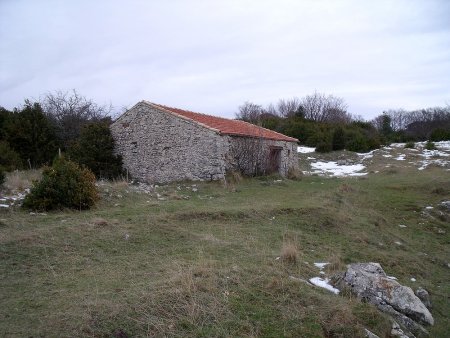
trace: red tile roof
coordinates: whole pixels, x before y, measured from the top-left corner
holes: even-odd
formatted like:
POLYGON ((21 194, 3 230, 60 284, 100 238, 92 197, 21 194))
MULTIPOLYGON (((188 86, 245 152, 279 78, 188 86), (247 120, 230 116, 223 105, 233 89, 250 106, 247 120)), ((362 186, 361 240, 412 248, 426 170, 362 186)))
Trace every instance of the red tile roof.
POLYGON ((220 134, 231 135, 257 137, 279 141, 298 142, 298 140, 296 139, 271 130, 254 125, 250 123, 239 120, 235 120, 198 113, 148 102, 150 104, 165 111, 172 113, 196 122, 209 128, 217 130, 220 134))

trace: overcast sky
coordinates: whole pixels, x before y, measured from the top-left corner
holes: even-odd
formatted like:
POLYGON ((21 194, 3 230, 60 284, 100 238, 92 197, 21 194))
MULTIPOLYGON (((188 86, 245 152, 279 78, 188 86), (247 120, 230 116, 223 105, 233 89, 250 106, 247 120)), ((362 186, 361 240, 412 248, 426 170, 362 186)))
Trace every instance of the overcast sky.
POLYGON ((318 91, 344 98, 351 113, 371 118, 390 108, 413 109, 450 104, 450 0, 414 0, 282 1, 232 1, 197 0, 97 1, 0 0, 0 105, 10 109, 21 104, 25 98, 36 98, 48 91, 76 89, 80 93, 100 104, 111 103, 118 110, 131 106, 143 99, 158 103, 231 118, 245 100, 265 105, 281 98, 301 97, 318 91))

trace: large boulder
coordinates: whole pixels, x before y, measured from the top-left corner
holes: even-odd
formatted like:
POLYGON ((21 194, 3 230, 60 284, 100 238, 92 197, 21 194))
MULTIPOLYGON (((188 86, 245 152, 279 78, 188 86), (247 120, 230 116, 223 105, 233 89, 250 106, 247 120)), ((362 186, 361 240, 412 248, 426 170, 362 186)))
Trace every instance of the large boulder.
POLYGON ((416 335, 423 336, 428 333, 421 325, 434 325, 434 320, 428 309, 414 293, 412 289, 399 283, 391 277, 388 277, 382 268, 379 263, 355 263, 348 266, 346 272, 334 279, 335 283, 338 288, 347 287, 358 297, 377 306, 382 311, 390 315, 396 321, 409 331, 416 335))

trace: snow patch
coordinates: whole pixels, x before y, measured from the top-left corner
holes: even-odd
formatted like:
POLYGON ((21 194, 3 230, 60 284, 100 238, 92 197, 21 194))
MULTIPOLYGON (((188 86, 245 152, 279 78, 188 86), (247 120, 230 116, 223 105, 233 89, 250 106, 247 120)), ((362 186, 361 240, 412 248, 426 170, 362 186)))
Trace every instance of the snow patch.
POLYGON ((302 146, 298 146, 297 148, 297 152, 300 153, 310 153, 315 152, 315 148, 311 147, 302 146))
POLYGON ((329 279, 325 278, 326 279, 323 279, 319 277, 316 277, 309 279, 310 283, 319 287, 324 288, 336 294, 339 294, 339 290, 335 288, 331 285, 329 283, 329 279))
POLYGON ((313 264, 315 265, 315 266, 322 270, 325 266, 329 264, 328 262, 318 262, 313 264))
POLYGON ((316 170, 313 172, 320 174, 327 174, 333 176, 361 176, 368 174, 359 172, 365 169, 365 167, 363 164, 345 165, 338 165, 337 162, 332 161, 328 162, 324 162, 318 161, 320 162, 311 163, 311 167, 316 170))

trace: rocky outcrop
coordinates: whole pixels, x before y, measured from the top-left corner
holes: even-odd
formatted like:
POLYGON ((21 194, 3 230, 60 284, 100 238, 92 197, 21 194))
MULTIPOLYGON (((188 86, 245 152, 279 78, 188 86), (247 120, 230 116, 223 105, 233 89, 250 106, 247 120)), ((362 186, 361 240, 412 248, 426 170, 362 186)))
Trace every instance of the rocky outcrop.
POLYGON ((361 299, 375 305, 380 310, 388 314, 405 329, 405 333, 409 336, 417 335, 420 336, 426 336, 429 332, 421 325, 434 325, 434 320, 431 314, 427 308, 415 294, 411 288, 402 285, 395 280, 387 276, 379 263, 357 263, 348 265, 347 271, 339 275, 334 278, 334 283, 336 287, 341 288, 348 287, 357 296, 361 299))
POLYGON ((428 292, 424 288, 420 287, 416 290, 415 294, 417 295, 417 296, 428 309, 431 310, 432 308, 432 306, 430 296, 428 292))

